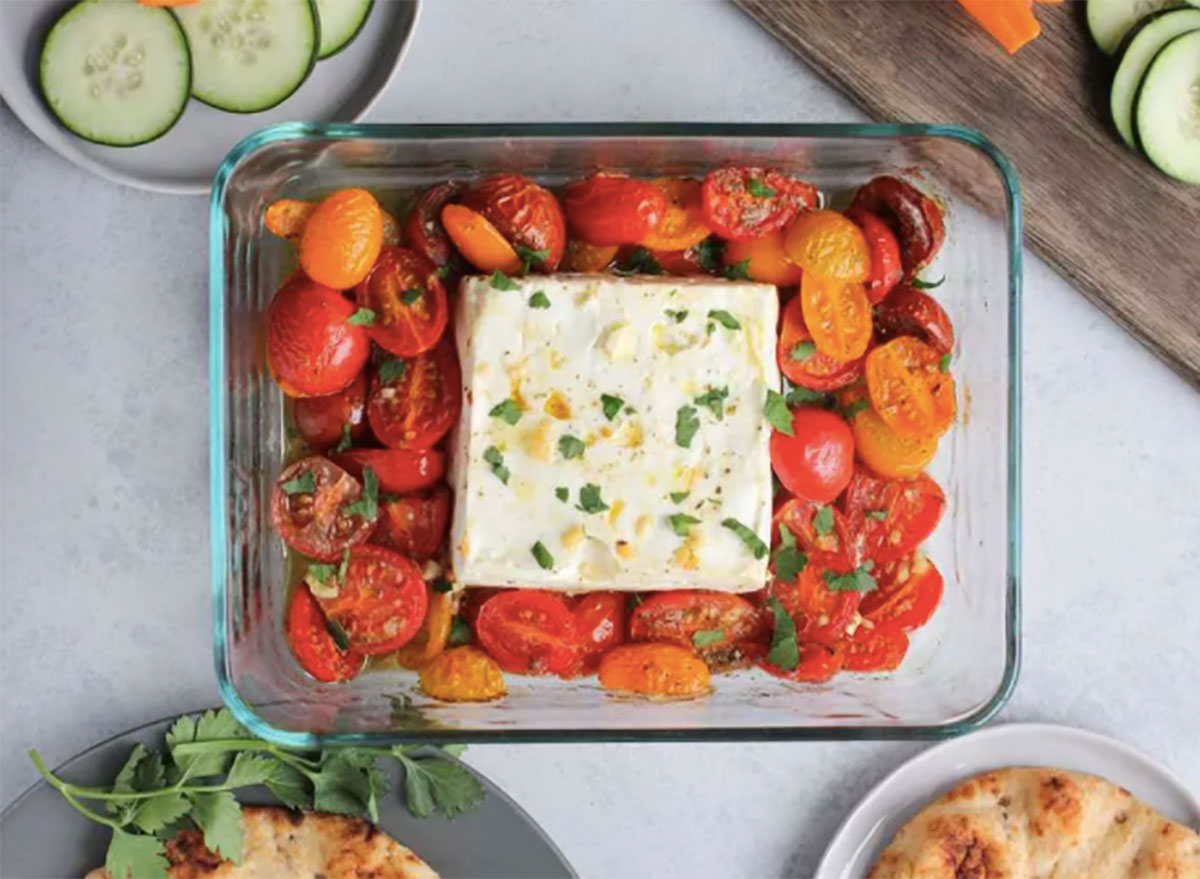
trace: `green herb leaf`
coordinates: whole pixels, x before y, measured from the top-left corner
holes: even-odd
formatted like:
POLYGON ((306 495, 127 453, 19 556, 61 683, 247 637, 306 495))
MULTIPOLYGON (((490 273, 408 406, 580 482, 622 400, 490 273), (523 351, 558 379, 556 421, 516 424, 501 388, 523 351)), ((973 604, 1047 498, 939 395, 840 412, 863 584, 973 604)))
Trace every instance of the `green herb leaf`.
POLYGON ((414 758, 402 750, 395 750, 396 756, 405 766, 405 785, 408 808, 417 817, 426 817, 436 808, 447 817, 452 818, 475 808, 483 801, 484 793, 482 785, 474 775, 462 765, 437 757, 414 758))
POLYGON ((916 277, 910 281, 909 285, 914 288, 920 290, 926 290, 935 289, 941 286, 945 282, 946 278, 944 276, 936 282, 928 282, 916 277))
POLYGON ((359 307, 350 317, 346 319, 346 322, 353 325, 370 326, 374 324, 376 318, 376 314, 372 309, 364 307, 359 307))
POLYGON ((316 492, 316 486, 314 474, 310 471, 306 471, 295 478, 287 481, 280 485, 281 490, 290 495, 295 494, 311 494, 316 492))
POLYGON ((522 409, 512 398, 507 398, 490 409, 489 416, 501 419, 510 425, 516 425, 522 417, 522 409))
POLYGON ((540 267, 544 265, 550 254, 550 249, 540 249, 536 250, 517 244, 514 248, 518 256, 522 261, 523 265, 522 270, 527 273, 536 265, 540 267))
POLYGON ((363 492, 358 500, 342 508, 342 515, 346 517, 359 516, 368 521, 372 521, 378 517, 378 479, 372 468, 368 465, 363 467, 363 492))
POLYGON ((660 275, 665 272, 653 255, 646 247, 637 246, 630 252, 623 266, 618 267, 614 270, 617 274, 626 275, 638 273, 660 275))
POLYGON ((770 186, 766 185, 756 178, 752 178, 747 181, 746 188, 750 195, 760 198, 768 198, 776 195, 776 190, 770 186))
POLYGON ((580 499, 577 508, 586 513, 593 514, 609 509, 609 506, 602 500, 600 487, 596 484, 588 483, 581 488, 579 494, 580 499))
POLYGON ((680 503, 690 495, 690 491, 681 491, 677 492, 671 492, 669 496, 673 503, 680 503))
POLYGON ((334 564, 314 563, 309 564, 305 572, 304 581, 311 586, 315 584, 318 588, 326 585, 338 570, 334 564))
POLYGON ((529 307, 536 309, 548 309, 551 305, 549 298, 543 291, 539 290, 530 296, 528 303, 529 307))
POLYGON ((430 584, 432 591, 436 593, 447 594, 453 590, 453 585, 445 576, 437 576, 430 584))
POLYGON ((450 267, 447 263, 447 265, 438 266, 435 273, 439 279, 444 279, 448 277, 450 273, 450 267))
POLYGON ((814 390, 801 386, 795 386, 788 391, 785 400, 789 407, 808 405, 827 407, 831 405, 831 397, 826 393, 814 390))
POLYGON ((323 752, 320 768, 313 780, 313 806, 316 810, 354 816, 372 812, 373 788, 370 772, 374 758, 366 758, 348 749, 323 752))
POLYGON ((692 641, 694 646, 701 649, 715 645, 725 640, 726 636, 724 630, 720 628, 699 630, 693 633, 692 641))
POLYGON ((736 519, 732 518, 726 518, 721 523, 724 527, 732 531, 739 536, 756 559, 761 559, 768 554, 769 548, 753 530, 736 519))
POLYGON ((693 406, 682 406, 677 411, 675 426, 675 442, 679 447, 690 448, 691 443, 700 425, 696 410, 693 406))
POLYGON ((819 507, 813 518, 813 525, 815 530, 818 535, 828 535, 833 529, 834 521, 833 508, 827 505, 819 507))
POLYGON ((189 715, 182 716, 175 722, 164 737, 177 769, 190 779, 225 774, 232 760, 232 753, 216 751, 193 754, 182 754, 175 752, 178 746, 185 743, 215 741, 248 737, 247 732, 226 708, 218 711, 207 711, 195 718, 189 715))
POLYGON ((703 270, 710 273, 715 273, 720 269, 723 257, 724 244, 718 237, 708 237, 694 247, 698 263, 703 270))
POLYGON ((404 377, 406 370, 406 362, 398 358, 391 358, 381 363, 378 369, 378 377, 380 382, 385 385, 394 383, 404 377))
POLYGON ((560 486, 555 489, 555 495, 557 499, 563 502, 567 502, 569 497, 569 491, 567 487, 563 486, 560 486))
POLYGON ((676 535, 684 537, 688 536, 692 526, 699 523, 700 519, 690 515, 682 513, 676 513, 668 515, 668 521, 676 535))
POLYGON ((741 328, 740 322, 729 312, 723 309, 716 309, 708 311, 708 318, 717 322, 727 329, 732 330, 737 330, 741 328))
POLYGON ((773 390, 768 390, 764 410, 764 414, 767 420, 775 430, 788 436, 794 436, 793 417, 786 400, 781 394, 773 390))
POLYGON ((789 355, 791 360, 799 362, 809 359, 816 352, 816 345, 811 341, 805 341, 795 345, 789 355))
POLYGON ((871 591, 877 588, 877 584, 874 578, 869 573, 870 568, 867 563, 849 573, 839 574, 833 571, 825 571, 823 577, 828 588, 832 591, 842 591, 865 592, 871 591))
POLYGON ((277 762, 271 777, 267 779, 265 783, 273 795, 290 808, 300 809, 308 807, 312 801, 312 795, 307 778, 297 769, 289 765, 277 762))
POLYGON ((603 413, 607 420, 612 421, 620 411, 624 405, 624 401, 622 398, 607 394, 601 394, 601 400, 603 413))
POLYGON ((779 529, 780 545, 785 548, 795 548, 797 545, 795 536, 789 527, 782 523, 779 529))
POLYGON ((483 453, 483 460, 489 464, 492 472, 502 483, 507 484, 511 475, 509 469, 505 466, 503 456, 496 446, 488 446, 483 453))
POLYGON ((463 646, 472 642, 472 632, 468 623, 460 617, 455 616, 452 621, 451 630, 448 639, 449 646, 463 646))
POLYGON ((326 619, 326 629, 334 641, 338 649, 344 652, 349 650, 350 646, 350 640, 348 634, 340 623, 331 617, 326 619))
POLYGON ((336 445, 333 449, 333 453, 341 453, 346 451, 352 447, 353 440, 351 432, 352 428, 350 422, 345 422, 342 427, 341 437, 336 445))
POLYGON ((730 390, 726 387, 711 389, 706 393, 696 397, 693 401, 697 405, 706 407, 711 410, 718 420, 722 420, 724 412, 724 402, 727 398, 730 390))
POLYGON ((418 287, 412 287, 404 290, 401 295, 402 301, 405 305, 412 305, 418 301, 424 294, 424 290, 418 287))
POLYGON ((939 358, 938 367, 940 372, 947 375, 950 371, 950 367, 952 356, 950 353, 945 353, 939 358))
POLYGON ((493 288, 506 291, 519 289, 519 285, 511 279, 502 271, 498 269, 495 270, 490 279, 490 283, 493 288))
POLYGON ((136 827, 146 833, 154 834, 179 821, 192 810, 192 804, 183 794, 164 791, 155 796, 141 800, 132 821, 136 827))
MULTIPOLYGON (((805 568, 808 560, 806 554, 802 552, 796 547, 794 543, 790 546, 783 546, 775 552, 774 559, 775 578, 779 581, 793 584, 805 568)), ((781 533, 788 530, 785 528, 781 528, 781 533)))
POLYGON ((230 787, 239 787, 266 784, 274 775, 276 769, 280 764, 275 758, 264 754, 246 751, 237 754, 224 783, 230 787))
POLYGON ((844 418, 849 419, 870 407, 869 401, 865 398, 860 398, 852 401, 841 410, 844 418))
POLYGON ((888 514, 887 510, 883 509, 866 510, 865 517, 877 521, 886 521, 888 514))
POLYGON ((541 541, 537 541, 531 548, 531 552, 540 567, 545 570, 552 570, 554 566, 554 561, 552 556, 541 541))
POLYGON ((732 280, 750 280, 749 267, 750 263, 750 259, 746 258, 731 265, 727 265, 724 269, 724 274, 727 279, 732 280))
POLYGON ((682 323, 686 318, 689 312, 685 309, 681 310, 665 309, 666 316, 671 319, 677 324, 682 323))
POLYGON ((136 835, 114 828, 105 860, 105 869, 108 875, 114 879, 166 879, 170 864, 166 857, 165 846, 160 840, 153 836, 136 835))
POLYGON ((799 651, 795 623, 777 598, 769 598, 768 605, 774 614, 774 627, 771 646, 768 655, 768 662, 785 671, 794 671, 799 666, 799 651))
POLYGON ((565 434, 559 438, 558 445, 559 451, 565 459, 571 459, 581 457, 584 453, 586 446, 584 442, 573 435, 565 434))
POLYGON ((242 858, 243 828, 241 818, 241 809, 231 790, 216 792, 194 792, 189 795, 192 805, 192 817, 203 832, 205 847, 225 859, 240 862, 242 858))

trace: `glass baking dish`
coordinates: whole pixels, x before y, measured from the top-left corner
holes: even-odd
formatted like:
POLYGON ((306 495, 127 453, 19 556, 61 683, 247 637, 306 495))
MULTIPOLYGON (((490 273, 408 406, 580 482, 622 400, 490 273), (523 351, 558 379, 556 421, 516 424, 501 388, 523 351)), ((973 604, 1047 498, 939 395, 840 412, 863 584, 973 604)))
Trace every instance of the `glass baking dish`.
POLYGON ((756 740, 906 738, 954 735, 977 727, 999 711, 1014 687, 1019 663, 1021 201, 1015 173, 1005 156, 973 129, 936 125, 332 125, 282 124, 253 135, 231 151, 216 176, 211 199, 210 256, 211 519, 214 650, 220 690, 226 703, 255 734, 295 746, 426 741, 756 740), (553 186, 601 167, 625 169, 640 176, 697 175, 728 161, 781 167, 817 184, 834 207, 842 207, 849 192, 875 174, 900 172, 945 203, 948 231, 945 245, 926 278, 947 278, 937 295, 954 321, 959 417, 929 470, 947 491, 947 512, 926 548, 946 579, 944 603, 930 623, 915 634, 909 655, 899 671, 878 675, 843 674, 822 685, 792 684, 750 670, 715 677, 711 696, 688 702, 654 702, 604 693, 593 679, 565 680, 508 676, 510 696, 495 703, 451 705, 422 696, 410 671, 371 671, 347 684, 321 684, 308 677, 293 659, 282 633, 289 575, 281 543, 271 529, 267 502, 286 447, 283 398, 267 372, 263 356, 262 315, 275 290, 296 265, 292 246, 267 234, 261 221, 266 204, 279 197, 313 198, 345 185, 370 188, 391 211, 400 212, 417 191, 437 181, 515 170, 553 186))

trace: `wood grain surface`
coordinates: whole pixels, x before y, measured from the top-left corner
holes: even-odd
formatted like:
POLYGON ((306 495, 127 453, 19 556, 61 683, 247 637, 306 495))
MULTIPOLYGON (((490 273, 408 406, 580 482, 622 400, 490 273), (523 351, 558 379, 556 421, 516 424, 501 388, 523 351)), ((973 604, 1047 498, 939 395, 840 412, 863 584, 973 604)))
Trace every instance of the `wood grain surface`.
POLYGON ((1081 1, 1036 7, 1044 34, 1011 58, 952 1, 924 0, 734 0, 781 41, 881 121, 956 123, 978 128, 1008 154, 1019 171, 1024 199, 1027 242, 1050 264, 1188 380, 1200 388, 1200 189, 1170 180, 1121 143, 1107 113, 1112 62, 1090 44, 1081 1))

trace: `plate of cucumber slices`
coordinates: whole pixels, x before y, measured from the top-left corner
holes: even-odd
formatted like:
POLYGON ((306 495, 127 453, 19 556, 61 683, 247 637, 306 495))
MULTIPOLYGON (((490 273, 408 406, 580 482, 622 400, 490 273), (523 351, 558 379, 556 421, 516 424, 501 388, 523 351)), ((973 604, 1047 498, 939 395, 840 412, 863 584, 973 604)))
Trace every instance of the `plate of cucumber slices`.
POLYGON ((4 100, 32 132, 69 161, 115 181, 155 191, 185 194, 207 194, 213 176, 228 150, 253 131, 284 120, 353 122, 367 113, 400 64, 418 18, 419 0, 25 0, 0 3, 0 81, 4 100))

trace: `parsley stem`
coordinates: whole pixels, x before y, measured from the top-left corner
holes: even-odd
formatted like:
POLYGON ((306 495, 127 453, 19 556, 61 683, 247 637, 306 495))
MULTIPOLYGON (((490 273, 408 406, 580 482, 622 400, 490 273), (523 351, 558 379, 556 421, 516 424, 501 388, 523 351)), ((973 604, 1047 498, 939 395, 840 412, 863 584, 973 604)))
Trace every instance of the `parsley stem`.
POLYGON ((215 739, 206 741, 179 743, 173 747, 173 755, 184 756, 216 752, 264 751, 299 768, 304 767, 315 771, 321 767, 319 761, 303 757, 298 754, 284 750, 271 743, 253 739, 215 739))
POLYGON ((31 749, 28 753, 30 758, 39 774, 48 784, 54 788, 78 811, 86 817, 93 821, 107 826, 114 830, 120 830, 122 825, 116 821, 95 812, 78 801, 75 796, 73 786, 61 780, 50 771, 36 749, 31 749))

